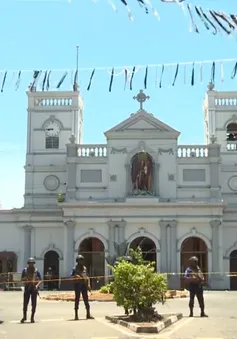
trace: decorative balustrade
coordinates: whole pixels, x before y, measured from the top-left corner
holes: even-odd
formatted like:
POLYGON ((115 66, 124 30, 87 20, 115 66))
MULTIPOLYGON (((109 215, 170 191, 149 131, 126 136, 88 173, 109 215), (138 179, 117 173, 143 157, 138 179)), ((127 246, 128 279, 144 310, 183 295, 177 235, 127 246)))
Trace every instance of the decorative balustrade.
POLYGON ((218 106, 237 106, 237 96, 236 92, 217 92, 215 98, 215 105, 218 106))
POLYGON ((38 107, 47 106, 71 106, 72 104, 72 98, 46 98, 42 99, 38 98, 40 99, 35 99, 35 106, 40 106, 38 107))
POLYGON ((106 144, 92 145, 88 144, 86 145, 79 145, 78 150, 78 156, 81 157, 107 157, 107 146, 106 144))
POLYGON ((177 151, 177 156, 180 158, 191 158, 189 157, 196 158, 204 158, 208 157, 208 149, 206 146, 194 145, 179 145, 177 151))
POLYGON ((215 105, 218 106, 237 106, 237 98, 216 98, 215 101, 215 105))
POLYGON ((234 141, 230 140, 232 141, 227 141, 227 151, 237 151, 237 141, 234 141))

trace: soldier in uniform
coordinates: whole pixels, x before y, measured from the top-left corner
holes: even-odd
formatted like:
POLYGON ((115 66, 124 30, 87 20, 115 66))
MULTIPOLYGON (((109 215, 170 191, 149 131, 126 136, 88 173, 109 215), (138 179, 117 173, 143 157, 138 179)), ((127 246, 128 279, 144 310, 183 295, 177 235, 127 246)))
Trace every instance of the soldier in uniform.
POLYGON ((75 280, 74 284, 75 298, 75 303, 74 307, 75 311, 75 320, 78 320, 78 312, 80 296, 82 293, 82 297, 85 305, 86 311, 86 318, 89 319, 93 319, 95 318, 91 316, 90 311, 90 307, 88 297, 88 291, 91 291, 90 280, 89 276, 88 276, 86 267, 84 265, 84 258, 82 255, 78 255, 76 259, 76 265, 72 270, 71 275, 75 280))
POLYGON ((201 317, 208 317, 205 313, 204 309, 205 309, 204 299, 203 294, 203 287, 205 283, 203 274, 199 266, 198 265, 198 258, 194 256, 189 259, 190 264, 188 268, 186 269, 184 277, 187 285, 187 289, 189 290, 190 294, 189 304, 190 312, 190 317, 193 317, 194 300, 196 295, 201 311, 201 317))
POLYGON ((30 298, 31 298, 32 308, 31 319, 31 323, 34 323, 34 317, 36 310, 38 291, 41 281, 41 275, 39 271, 35 267, 35 259, 33 258, 29 258, 27 262, 28 266, 28 267, 24 268, 22 272, 21 280, 25 283, 24 295, 23 308, 23 318, 21 319, 21 323, 24 323, 27 319, 27 310, 30 298))

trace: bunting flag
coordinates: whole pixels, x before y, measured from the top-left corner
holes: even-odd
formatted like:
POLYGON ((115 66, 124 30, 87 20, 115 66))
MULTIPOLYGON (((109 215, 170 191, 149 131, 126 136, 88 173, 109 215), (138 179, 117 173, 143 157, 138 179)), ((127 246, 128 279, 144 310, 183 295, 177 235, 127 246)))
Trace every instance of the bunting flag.
MULTIPOLYGON (((190 31, 194 31, 195 33, 200 34, 201 32, 199 25, 202 24, 206 30, 210 32, 214 35, 218 33, 223 33, 227 35, 235 34, 237 31, 237 14, 228 14, 222 11, 210 10, 209 9, 205 10, 201 7, 186 3, 186 0, 160 0, 161 2, 166 4, 171 3, 181 6, 186 16, 185 6, 187 8, 187 12, 190 20, 190 31)), ((151 13, 150 12, 160 20, 159 12, 153 7, 151 0, 135 0, 145 12, 147 14, 151 13)), ((127 10, 129 19, 133 22, 133 17, 129 5, 133 1, 129 0, 120 0, 127 10)), ((117 12, 118 12, 113 0, 107 0, 110 6, 117 12)), ((99 0, 94 0, 92 1, 96 2, 99 0)))
POLYGON ((133 90, 134 81, 142 81, 145 90, 150 86, 153 78, 155 87, 162 88, 166 87, 170 88, 180 84, 193 86, 201 84, 205 81, 213 84, 217 81, 223 83, 225 79, 224 75, 229 74, 228 79, 237 79, 237 58, 233 59, 207 60, 200 61, 180 62, 164 64, 124 66, 125 67, 102 67, 73 69, 35 70, 0 70, 0 83, 1 93, 14 84, 16 92, 20 87, 21 81, 26 79, 31 84, 27 87, 29 91, 39 91, 60 90, 65 85, 68 91, 69 86, 67 82, 68 74, 71 73, 71 87, 73 91, 79 91, 78 78, 78 74, 84 78, 86 83, 85 89, 89 92, 93 87, 93 82, 99 71, 102 71, 109 76, 108 85, 108 91, 112 92, 116 78, 120 77, 124 78, 122 82, 124 89, 133 90), (228 63, 228 72, 224 67, 228 63), (209 73, 208 79, 204 79, 209 73), (203 69, 205 65, 205 70, 203 69))

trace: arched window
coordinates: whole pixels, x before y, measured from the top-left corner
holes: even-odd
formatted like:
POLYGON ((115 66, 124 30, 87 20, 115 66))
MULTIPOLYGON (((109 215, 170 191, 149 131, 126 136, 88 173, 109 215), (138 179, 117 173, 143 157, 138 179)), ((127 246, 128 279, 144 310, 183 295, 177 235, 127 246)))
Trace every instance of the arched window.
POLYGON ((230 141, 237 141, 237 123, 232 123, 228 124, 226 131, 227 133, 227 140, 230 141))

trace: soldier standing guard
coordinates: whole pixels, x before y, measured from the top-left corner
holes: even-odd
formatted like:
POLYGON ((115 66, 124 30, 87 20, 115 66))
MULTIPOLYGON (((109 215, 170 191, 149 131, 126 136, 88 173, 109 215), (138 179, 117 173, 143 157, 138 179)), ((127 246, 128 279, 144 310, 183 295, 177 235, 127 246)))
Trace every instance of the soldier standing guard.
POLYGON ((188 286, 187 286, 190 293, 189 305, 190 311, 190 317, 193 317, 194 300, 195 296, 197 297, 200 309, 201 309, 201 317, 208 317, 205 313, 204 311, 205 307, 203 293, 203 286, 205 283, 203 274, 199 266, 198 265, 198 258, 194 256, 189 259, 190 263, 189 267, 186 269, 184 278, 188 286))
POLYGON ((82 293, 82 296, 85 306, 87 312, 86 314, 86 318, 89 319, 93 319, 95 318, 91 316, 90 311, 90 307, 88 297, 88 290, 91 291, 90 280, 89 276, 88 276, 86 267, 84 265, 84 258, 82 255, 78 255, 76 259, 76 261, 77 265, 72 269, 71 275, 75 280, 74 286, 75 296, 75 303, 74 307, 75 311, 75 320, 78 320, 78 312, 80 296, 82 293))
POLYGON ((21 279, 25 284, 24 294, 23 309, 23 318, 21 319, 21 323, 24 323, 27 319, 27 310, 29 302, 30 297, 31 298, 32 308, 31 319, 31 323, 34 323, 34 317, 36 310, 37 303, 38 289, 40 285, 41 281, 41 275, 39 271, 35 267, 35 259, 33 258, 29 258, 27 262, 28 266, 27 268, 23 269, 21 279))

